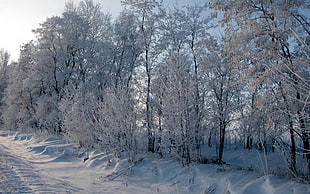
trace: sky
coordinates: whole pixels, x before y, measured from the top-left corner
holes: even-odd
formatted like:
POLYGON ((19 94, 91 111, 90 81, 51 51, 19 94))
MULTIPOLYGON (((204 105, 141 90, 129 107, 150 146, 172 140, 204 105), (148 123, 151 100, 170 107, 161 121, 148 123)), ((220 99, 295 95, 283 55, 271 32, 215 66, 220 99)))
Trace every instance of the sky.
MULTIPOLYGON (((35 39, 35 36, 32 32, 32 30, 38 28, 40 23, 43 23, 47 17, 57 16, 61 15, 64 9, 65 5, 69 0, 0 0, 0 23, 1 27, 0 34, 0 49, 2 48, 8 51, 11 55, 11 60, 17 61, 19 56, 20 46, 23 44, 35 39)), ((120 0, 93 0, 97 3, 100 3, 105 13, 107 12, 111 13, 115 18, 121 10, 121 5, 120 0)), ((176 2, 181 5, 181 4, 192 3, 205 3, 207 0, 164 0, 170 4, 176 4, 176 2)), ((73 0, 74 4, 78 4, 81 0, 73 0)))
MULTIPOLYGON (((24 43, 26 43, 35 38, 34 33, 33 35, 32 30, 38 28, 40 23, 43 23, 46 19, 48 17, 59 15, 63 12, 65 5, 68 0, 0 0, 0 23, 1 27, 0 34, 0 47, 8 51, 11 55, 11 60, 18 60, 20 47, 24 43)), ((115 15, 121 11, 121 7, 120 0, 93 0, 101 4, 104 12, 108 12, 115 15)), ((77 5, 80 0, 73 0, 77 5)))

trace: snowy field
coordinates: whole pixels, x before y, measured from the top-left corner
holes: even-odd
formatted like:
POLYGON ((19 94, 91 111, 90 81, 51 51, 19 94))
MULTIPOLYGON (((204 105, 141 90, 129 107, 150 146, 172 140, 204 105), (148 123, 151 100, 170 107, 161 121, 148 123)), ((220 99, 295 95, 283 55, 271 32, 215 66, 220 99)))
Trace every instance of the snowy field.
MULTIPOLYGON (((224 165, 198 164, 187 167, 183 167, 176 161, 172 159, 161 159, 155 155, 147 154, 143 154, 139 155, 140 160, 134 164, 129 164, 126 159, 115 160, 111 154, 98 150, 89 150, 87 151, 78 149, 77 145, 70 143, 58 138, 40 138, 29 135, 25 135, 17 133, 12 133, 0 132, 0 193, 204 193, 209 194, 238 193, 259 194, 263 193, 296 194, 310 193, 310 187, 309 185, 283 179, 271 175, 267 176, 258 171, 252 170, 240 162, 239 165, 224 165)), ((232 162, 243 161, 236 156, 230 157, 232 162)), ((253 158, 252 165, 262 163, 253 158)))

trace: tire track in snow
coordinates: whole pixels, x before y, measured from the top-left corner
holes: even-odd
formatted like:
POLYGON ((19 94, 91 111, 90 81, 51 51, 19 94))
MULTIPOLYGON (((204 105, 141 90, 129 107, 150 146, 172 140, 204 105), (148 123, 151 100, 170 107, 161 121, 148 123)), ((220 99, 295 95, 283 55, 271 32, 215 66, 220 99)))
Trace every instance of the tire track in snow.
POLYGON ((67 183, 62 180, 59 180, 51 177, 47 177, 35 169, 28 163, 21 158, 10 153, 9 149, 0 143, 0 193, 72 193, 81 192, 81 189, 74 187, 67 183))
POLYGON ((8 153, 10 152, 5 151, 7 148, 0 144, 0 193, 29 193, 31 192, 31 188, 27 187, 25 182, 23 181, 14 168, 13 162, 14 163, 17 161, 8 153))

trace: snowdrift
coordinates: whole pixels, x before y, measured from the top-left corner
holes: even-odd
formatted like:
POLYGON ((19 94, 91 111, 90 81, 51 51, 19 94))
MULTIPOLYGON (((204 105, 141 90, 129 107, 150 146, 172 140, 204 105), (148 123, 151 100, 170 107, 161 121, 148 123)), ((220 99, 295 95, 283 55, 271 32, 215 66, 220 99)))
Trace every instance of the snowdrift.
MULTIPOLYGON (((270 193, 289 194, 310 193, 310 185, 279 178, 275 176, 261 173, 255 170, 255 166, 262 165, 262 161, 253 160, 246 163, 242 158, 242 154, 253 154, 253 158, 256 153, 239 153, 238 157, 235 153, 230 155, 225 159, 230 161, 231 165, 200 164, 196 164, 186 167, 184 167, 175 160, 171 158, 162 159, 156 155, 148 153, 139 154, 136 162, 130 163, 125 159, 115 159, 112 154, 104 150, 94 149, 83 150, 78 148, 77 144, 70 143, 60 138, 39 138, 32 135, 28 135, 17 133, 0 132, 0 144, 11 153, 13 157, 19 158, 26 162, 32 168, 27 171, 24 166, 23 169, 18 171, 18 166, 12 161, 12 169, 16 168, 19 176, 30 183, 39 177, 44 177, 45 183, 57 183, 58 187, 49 188, 54 192, 71 191, 75 193, 205 193, 209 194, 236 193, 253 194, 270 193), (37 175, 29 173, 31 169, 41 173, 37 175), (28 172, 28 175, 22 172, 28 172)), ((39 193, 46 190, 43 182, 40 186, 33 187, 29 184, 30 192, 39 193)))

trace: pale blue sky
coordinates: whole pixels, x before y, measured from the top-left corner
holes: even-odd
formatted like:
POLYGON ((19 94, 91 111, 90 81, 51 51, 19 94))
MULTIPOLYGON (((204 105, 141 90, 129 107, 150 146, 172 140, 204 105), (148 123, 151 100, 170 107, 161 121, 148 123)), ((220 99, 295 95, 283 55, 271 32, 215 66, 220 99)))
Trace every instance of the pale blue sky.
MULTIPOLYGON (((0 48, 4 48, 4 49, 9 51, 11 55, 11 59, 16 60, 18 59, 20 46, 24 43, 26 43, 35 38, 31 30, 37 28, 40 23, 44 22, 46 18, 51 16, 60 15, 64 9, 67 0, 0 0, 0 22, 1 26, 0 35, 0 48)), ((108 11, 111 13, 115 14, 121 10, 120 0, 94 0, 94 2, 100 2, 105 12, 108 11)), ((76 3, 80 2, 80 0, 72 0, 76 3)))
MULTIPOLYGON (((40 23, 44 22, 46 18, 51 16, 60 15, 64 9, 65 4, 69 0, 0 0, 0 23, 1 27, 0 34, 0 48, 3 48, 11 53, 11 57, 14 61, 18 59, 20 46, 24 43, 26 43, 35 38, 31 30, 37 28, 40 23)), ((99 2, 102 6, 104 12, 108 12, 116 16, 121 10, 121 5, 120 0, 94 0, 94 2, 99 2)), ((169 2, 169 4, 174 4, 178 1, 178 4, 191 3, 203 3, 207 0, 164 0, 169 2)), ((72 0, 76 3, 80 2, 80 0, 72 0)))

